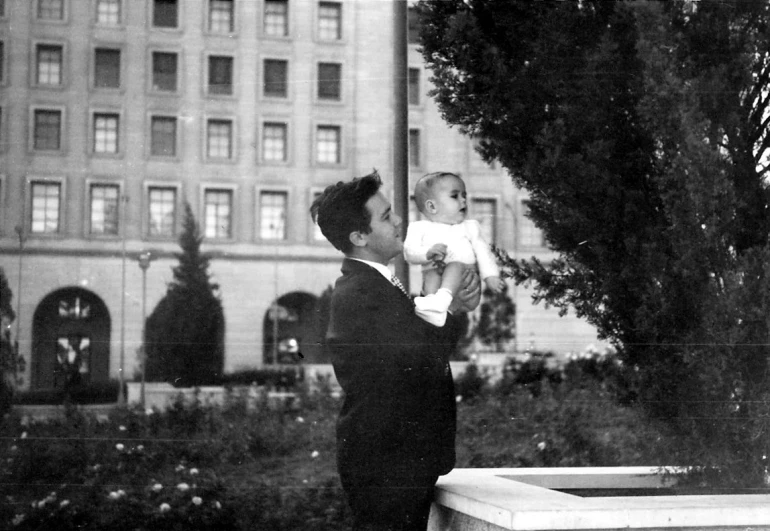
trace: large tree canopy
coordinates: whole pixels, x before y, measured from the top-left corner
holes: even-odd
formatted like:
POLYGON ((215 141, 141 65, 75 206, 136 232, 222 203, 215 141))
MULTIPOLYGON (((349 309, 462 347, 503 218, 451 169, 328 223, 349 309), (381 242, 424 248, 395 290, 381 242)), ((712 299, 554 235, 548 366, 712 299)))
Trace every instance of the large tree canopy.
POLYGON ((516 281, 533 283, 537 299, 585 317, 619 348, 633 395, 653 416, 669 421, 688 443, 685 458, 728 481, 760 482, 770 439, 766 432, 770 253, 766 244, 770 226, 767 182, 770 58, 770 13, 767 1, 627 1, 423 0, 418 4, 423 55, 435 74, 433 94, 446 121, 481 141, 481 155, 507 167, 515 183, 530 193, 530 215, 559 257, 550 262, 505 260, 516 281))

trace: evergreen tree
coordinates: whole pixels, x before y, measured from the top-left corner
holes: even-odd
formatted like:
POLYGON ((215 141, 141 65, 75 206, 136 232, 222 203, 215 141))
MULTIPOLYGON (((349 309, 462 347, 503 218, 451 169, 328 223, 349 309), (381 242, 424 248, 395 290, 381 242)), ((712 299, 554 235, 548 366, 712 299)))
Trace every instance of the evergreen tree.
POLYGON ((216 383, 222 373, 224 364, 224 313, 218 291, 219 285, 212 282, 208 271, 209 258, 200 251, 202 236, 189 204, 185 204, 183 228, 179 241, 182 252, 175 254, 180 263, 173 269, 173 280, 168 284, 167 292, 147 320, 145 346, 147 355, 146 378, 150 381, 167 381, 178 386, 191 386, 216 383))
POLYGON ((473 333, 478 337, 482 344, 494 346, 498 352, 502 352, 508 343, 516 337, 515 321, 516 313, 516 307, 507 292, 507 287, 498 294, 485 287, 482 300, 479 310, 479 316, 473 333))
POLYGON ((10 325, 15 318, 15 313, 12 307, 12 299, 13 295, 7 280, 4 269, 0 268, 0 324, 2 328, 0 332, 0 417, 10 408, 16 376, 16 366, 15 361, 16 353, 10 338, 10 325))
POLYGON ((768 414, 768 318, 770 202, 766 185, 770 64, 770 7, 767 1, 741 2, 673 0, 669 2, 586 0, 541 1, 507 0, 422 0, 419 4, 423 56, 434 71, 435 98, 446 121, 482 141, 481 154, 487 161, 498 160, 511 174, 515 183, 529 192, 530 216, 559 257, 551 262, 507 259, 507 267, 517 281, 534 284, 535 298, 588 319, 619 350, 631 396, 654 418, 664 420, 682 437, 682 462, 727 484, 761 484, 770 442, 763 420, 768 414))

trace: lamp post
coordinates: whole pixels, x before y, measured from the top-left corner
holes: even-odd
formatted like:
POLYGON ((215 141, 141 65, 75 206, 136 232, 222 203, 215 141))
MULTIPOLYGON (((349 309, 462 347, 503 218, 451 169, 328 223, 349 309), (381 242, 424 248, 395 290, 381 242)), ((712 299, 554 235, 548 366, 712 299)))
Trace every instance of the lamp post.
POLYGON ((23 255, 24 233, 22 225, 15 225, 15 231, 18 236, 19 246, 18 269, 17 305, 16 318, 16 325, 15 344, 13 364, 13 384, 15 390, 18 378, 18 366, 20 355, 20 345, 19 341, 20 335, 21 309, 22 280, 23 268, 23 255))
POLYGON ((150 265, 151 261, 155 259, 151 251, 142 251, 138 257, 139 266, 142 272, 142 331, 141 358, 141 386, 140 397, 142 409, 145 409, 145 389, 146 367, 147 356, 146 349, 146 301, 147 295, 146 291, 147 277, 147 271, 150 265))
POLYGON ((120 345, 119 380, 118 405, 125 405, 126 401, 124 388, 125 382, 124 374, 125 356, 125 347, 126 293, 126 208, 128 200, 128 196, 122 194, 120 197, 120 215, 121 219, 120 224, 120 228, 122 235, 121 264, 122 273, 121 282, 121 322, 120 345))
MULTIPOLYGON (((394 111, 393 143, 394 205, 396 213, 402 217, 402 239, 405 237, 409 221, 409 174, 408 77, 408 34, 407 27, 408 9, 407 0, 395 0, 393 4, 394 26, 394 73, 393 77, 394 111)), ((395 260, 395 271, 408 293, 410 288, 409 283, 409 266, 402 255, 395 260)))

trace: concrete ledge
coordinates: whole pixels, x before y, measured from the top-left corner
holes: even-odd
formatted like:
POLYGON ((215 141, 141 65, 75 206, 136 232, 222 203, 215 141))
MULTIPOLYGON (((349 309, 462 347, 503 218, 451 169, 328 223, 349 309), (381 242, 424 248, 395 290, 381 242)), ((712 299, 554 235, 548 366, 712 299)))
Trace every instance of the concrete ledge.
POLYGON ((550 530, 668 529, 739 530, 770 530, 770 494, 745 495, 616 496, 582 497, 553 490, 584 488, 649 489, 669 487, 673 483, 656 467, 615 467, 609 468, 501 469, 458 469, 439 479, 429 531, 488 531, 511 530, 541 531, 550 530))
MULTIPOLYGON (((221 386, 203 386, 196 388, 175 388, 170 383, 145 383, 145 408, 164 411, 180 397, 184 403, 191 403, 197 398, 202 404, 222 406, 227 398, 228 392, 221 386)), ((289 392, 267 391, 266 389, 254 386, 235 387, 231 396, 244 398, 250 408, 257 408, 262 403, 266 403, 268 407, 275 409, 284 408, 288 410, 296 410, 299 406, 298 398, 295 393, 289 392)), ((127 404, 132 405, 137 405, 141 403, 141 383, 129 382, 126 384, 127 390, 127 404)))

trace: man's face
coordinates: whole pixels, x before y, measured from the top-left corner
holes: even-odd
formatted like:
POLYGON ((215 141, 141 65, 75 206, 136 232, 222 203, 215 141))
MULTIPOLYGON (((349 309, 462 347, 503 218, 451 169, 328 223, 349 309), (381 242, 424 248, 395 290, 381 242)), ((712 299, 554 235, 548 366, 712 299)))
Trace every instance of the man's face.
POLYGON ((393 212, 390 204, 382 193, 378 192, 368 200, 365 206, 371 216, 370 228, 371 232, 365 235, 366 241, 366 250, 370 260, 386 264, 403 251, 403 242, 401 238, 401 227, 402 219, 393 212))

